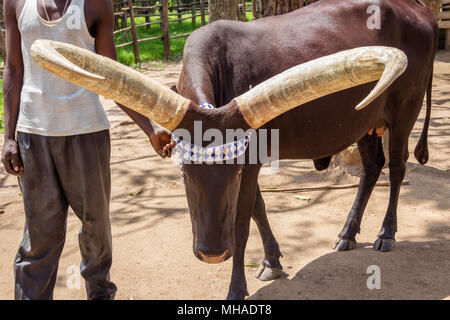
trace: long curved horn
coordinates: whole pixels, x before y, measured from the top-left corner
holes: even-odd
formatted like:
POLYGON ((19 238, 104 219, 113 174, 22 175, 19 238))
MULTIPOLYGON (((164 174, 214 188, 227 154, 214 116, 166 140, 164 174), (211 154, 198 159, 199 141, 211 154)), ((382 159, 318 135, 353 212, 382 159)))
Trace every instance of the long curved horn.
POLYGON ((292 109, 308 102, 336 92, 380 79, 376 86, 371 92, 355 109, 360 110, 369 104, 381 94, 407 69, 407 57, 403 51, 394 48, 381 47, 362 47, 344 51, 317 59, 294 67, 262 83, 240 96, 234 99, 246 121, 252 128, 258 128, 267 122, 292 109))
POLYGON ((168 88, 134 70, 108 58, 96 54, 88 50, 68 44, 47 40, 36 40, 31 47, 31 54, 35 62, 44 69, 70 82, 113 100, 130 108, 146 116, 171 131, 175 129, 182 119, 191 101, 174 92, 168 88))

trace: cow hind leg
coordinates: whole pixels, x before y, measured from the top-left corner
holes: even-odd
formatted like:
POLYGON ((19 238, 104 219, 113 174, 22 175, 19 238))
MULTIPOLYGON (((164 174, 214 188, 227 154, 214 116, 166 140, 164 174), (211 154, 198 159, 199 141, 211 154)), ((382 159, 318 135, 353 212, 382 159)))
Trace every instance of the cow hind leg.
POLYGON ((256 223, 262 239, 265 257, 255 275, 259 280, 264 281, 274 280, 282 275, 282 267, 279 260, 282 255, 280 251, 279 246, 273 234, 268 221, 264 202, 258 185, 255 206, 255 208, 252 214, 252 218, 256 223))
POLYGON ((350 211, 344 226, 342 230, 339 234, 335 244, 335 249, 339 251, 347 251, 355 248, 356 244, 356 234, 360 232, 360 227, 362 216, 371 194, 380 174, 385 162, 381 138, 376 135, 365 135, 358 143, 358 149, 360 153, 363 167, 363 172, 360 181, 357 195, 353 205, 350 211))
POLYGON ((400 188, 405 176, 406 168, 406 162, 409 156, 408 147, 408 135, 403 134, 397 135, 394 129, 390 134, 389 139, 389 162, 390 184, 390 195, 388 207, 382 226, 381 230, 373 246, 373 249, 384 252, 389 251, 393 249, 395 242, 395 234, 397 231, 397 211, 400 188))

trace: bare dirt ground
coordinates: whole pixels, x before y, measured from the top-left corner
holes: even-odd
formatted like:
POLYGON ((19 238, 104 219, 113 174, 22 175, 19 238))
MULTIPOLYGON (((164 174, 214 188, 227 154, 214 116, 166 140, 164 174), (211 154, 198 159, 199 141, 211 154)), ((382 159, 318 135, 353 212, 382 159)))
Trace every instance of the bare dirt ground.
MULTIPOLYGON (((371 246, 379 231, 387 206, 389 188, 379 187, 374 191, 365 213, 356 249, 348 252, 335 252, 331 247, 341 229, 356 194, 356 189, 301 193, 311 197, 311 201, 298 200, 293 193, 264 193, 270 223, 284 255, 281 261, 287 274, 281 279, 269 282, 261 282, 254 278, 254 267, 246 267, 250 299, 450 299, 450 51, 442 52, 436 58, 432 119, 429 138, 430 160, 425 166, 420 166, 411 154, 406 178, 411 183, 402 188, 399 204, 397 244, 392 252, 382 253, 372 250, 371 246), (369 265, 378 265, 381 270, 381 290, 369 290, 366 285, 367 277, 366 271, 369 265)), ((116 107, 109 101, 104 101, 112 126, 112 192, 111 215, 114 249, 114 259, 111 276, 118 287, 117 299, 222 299, 226 297, 231 273, 231 260, 219 265, 208 265, 197 260, 193 255, 191 225, 178 166, 170 160, 162 160, 156 155, 143 133, 116 107)), ((22 236, 24 217, 20 193, 16 178, 7 177, 2 167, 0 175, 0 217, 0 299, 13 299, 13 259, 22 236)), ((278 176, 260 176, 262 188, 275 187, 282 188, 354 183, 359 180, 337 169, 316 173, 311 161, 283 161, 278 176)), ((86 299, 84 285, 79 289, 68 288, 67 283, 74 280, 71 266, 76 269, 80 261, 77 239, 80 224, 74 214, 70 212, 65 249, 61 257, 55 299, 86 299)), ((167 86, 175 83, 182 65, 150 65, 145 72, 167 86)), ((253 221, 246 253, 246 264, 259 264, 263 257, 262 243, 253 221)), ((410 139, 410 150, 412 153, 422 129, 425 109, 423 110, 410 139)), ((381 179, 387 180, 388 172, 384 169, 381 179)))

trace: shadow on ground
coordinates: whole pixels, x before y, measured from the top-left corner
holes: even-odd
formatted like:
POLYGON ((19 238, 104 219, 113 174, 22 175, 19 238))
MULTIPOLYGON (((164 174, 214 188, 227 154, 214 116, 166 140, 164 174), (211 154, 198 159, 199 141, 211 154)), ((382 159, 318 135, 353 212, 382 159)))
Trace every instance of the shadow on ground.
MULTIPOLYGON (((442 299, 450 296, 450 288, 448 280, 450 276, 450 240, 439 240, 426 242, 414 242, 404 241, 397 243, 396 247, 392 252, 384 253, 374 251, 368 243, 361 244, 354 250, 346 252, 331 252, 314 260, 296 272, 294 276, 290 279, 286 276, 260 289, 248 299, 303 299, 442 299), (367 280, 373 273, 367 274, 367 268, 372 265, 380 266, 381 273, 381 288, 372 290, 367 289, 367 280), (334 266, 334 271, 330 273, 330 266, 334 266)), ((295 271, 287 269, 290 278, 295 271)))

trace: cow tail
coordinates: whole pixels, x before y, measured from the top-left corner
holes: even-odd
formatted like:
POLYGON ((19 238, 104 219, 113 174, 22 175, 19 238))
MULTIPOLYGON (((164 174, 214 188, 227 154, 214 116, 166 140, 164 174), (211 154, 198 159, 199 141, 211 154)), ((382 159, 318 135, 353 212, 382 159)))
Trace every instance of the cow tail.
POLYGON ((428 145, 428 133, 431 111, 432 100, 431 102, 432 94, 433 70, 432 69, 428 83, 427 92, 426 91, 427 104, 426 117, 425 117, 423 129, 421 135, 414 152, 415 157, 419 163, 423 165, 426 164, 429 158, 428 145))

